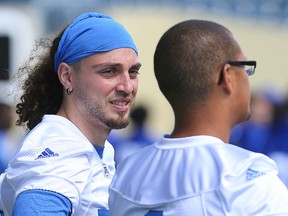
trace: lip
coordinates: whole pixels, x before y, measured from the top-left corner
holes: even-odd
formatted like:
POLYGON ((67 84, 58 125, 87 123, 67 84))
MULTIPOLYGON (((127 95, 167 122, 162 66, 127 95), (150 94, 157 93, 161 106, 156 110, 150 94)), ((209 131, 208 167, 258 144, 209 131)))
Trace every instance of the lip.
POLYGON ((129 109, 130 99, 126 99, 122 98, 120 99, 115 99, 111 101, 110 102, 114 108, 118 110, 119 111, 127 111, 129 109))

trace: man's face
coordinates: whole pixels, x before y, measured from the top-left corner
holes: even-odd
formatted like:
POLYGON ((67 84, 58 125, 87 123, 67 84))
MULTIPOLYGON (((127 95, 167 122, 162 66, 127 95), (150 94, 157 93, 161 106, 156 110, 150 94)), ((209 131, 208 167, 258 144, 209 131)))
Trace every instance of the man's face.
MULTIPOLYGON (((233 68, 236 70, 237 70, 235 74, 237 77, 236 84, 237 88, 236 99, 235 107, 238 109, 239 117, 238 123, 249 119, 251 114, 250 107, 250 88, 249 79, 247 74, 243 67, 233 68)), ((243 55, 245 54, 241 54, 239 58, 239 61, 245 61, 246 59, 247 58, 243 55)))
POLYGON ((138 72, 141 66, 135 51, 129 48, 122 48, 111 51, 93 55, 85 58, 79 62, 79 68, 75 71, 73 91, 73 97, 74 105, 88 122, 94 126, 98 126, 99 125, 108 129, 118 129, 126 127, 129 121, 129 114, 135 101, 135 97, 138 89, 138 72))

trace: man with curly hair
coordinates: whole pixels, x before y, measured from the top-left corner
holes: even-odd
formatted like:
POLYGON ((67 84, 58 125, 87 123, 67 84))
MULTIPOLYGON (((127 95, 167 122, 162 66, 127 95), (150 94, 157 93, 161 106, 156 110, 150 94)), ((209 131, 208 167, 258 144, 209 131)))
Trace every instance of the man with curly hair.
POLYGON ((124 27, 107 15, 92 12, 83 14, 78 17, 53 40, 51 47, 44 39, 37 48, 45 47, 49 50, 38 58, 35 54, 18 72, 28 76, 23 85, 23 93, 17 106, 18 118, 17 125, 26 125, 29 132, 23 141, 5 173, 1 177, 1 186, 0 209, 5 215, 33 215, 75 215, 79 216, 90 215, 104 216, 109 215, 108 204, 108 187, 115 171, 113 146, 105 140, 112 129, 119 129, 127 126, 130 111, 135 101, 138 85, 138 72, 141 66, 138 60, 138 51, 130 35, 124 27))

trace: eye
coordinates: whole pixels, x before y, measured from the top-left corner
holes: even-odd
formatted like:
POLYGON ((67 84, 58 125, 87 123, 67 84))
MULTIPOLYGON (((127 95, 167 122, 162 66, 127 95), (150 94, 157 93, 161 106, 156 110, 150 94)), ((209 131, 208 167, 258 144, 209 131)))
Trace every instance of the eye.
POLYGON ((132 78, 136 78, 139 74, 139 69, 131 69, 129 72, 130 77, 132 78))
POLYGON ((105 74, 106 73, 110 74, 108 73, 114 73, 113 69, 107 69, 101 72, 105 74))
POLYGON ((108 68, 106 69, 101 71, 100 73, 104 76, 111 77, 109 76, 114 76, 116 74, 116 70, 112 68, 108 68))

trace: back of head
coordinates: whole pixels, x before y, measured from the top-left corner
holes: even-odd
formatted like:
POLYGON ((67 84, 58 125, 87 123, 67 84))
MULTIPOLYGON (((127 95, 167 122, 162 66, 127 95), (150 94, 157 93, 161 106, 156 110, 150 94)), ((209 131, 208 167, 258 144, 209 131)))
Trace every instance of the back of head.
POLYGON ((154 57, 154 69, 156 78, 161 91, 173 107, 183 108, 188 106, 193 107, 200 106, 205 100, 216 83, 217 75, 225 61, 233 59, 237 57, 241 50, 238 44, 229 30, 223 26, 210 21, 198 20, 189 20, 177 24, 169 29, 161 38, 157 45, 154 57))

